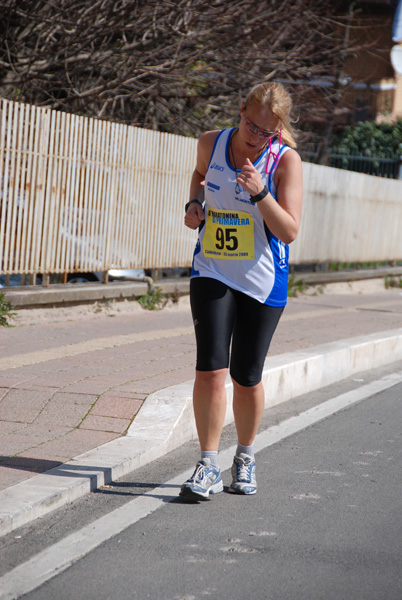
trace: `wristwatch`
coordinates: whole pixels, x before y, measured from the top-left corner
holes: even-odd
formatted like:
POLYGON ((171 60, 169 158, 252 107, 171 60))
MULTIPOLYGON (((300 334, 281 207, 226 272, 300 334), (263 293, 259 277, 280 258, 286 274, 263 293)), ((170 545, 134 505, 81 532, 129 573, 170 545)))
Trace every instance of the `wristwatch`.
POLYGON ((267 186, 264 186, 263 190, 258 194, 254 196, 250 196, 250 200, 252 203, 256 203, 262 200, 262 199, 266 197, 269 192, 267 186))
POLYGON ((196 203, 200 205, 202 209, 203 206, 201 202, 197 199, 193 199, 186 203, 185 208, 185 213, 186 213, 188 209, 191 204, 196 203))

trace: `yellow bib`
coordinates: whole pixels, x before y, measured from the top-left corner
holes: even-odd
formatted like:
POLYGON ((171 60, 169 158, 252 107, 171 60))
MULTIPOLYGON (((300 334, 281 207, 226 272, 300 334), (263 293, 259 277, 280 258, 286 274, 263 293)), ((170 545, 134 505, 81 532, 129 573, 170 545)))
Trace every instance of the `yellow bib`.
POLYGON ((254 259, 254 220, 251 214, 242 211, 217 209, 207 208, 206 222, 205 231, 202 244, 204 253, 206 257, 223 259, 228 260, 249 260, 254 259))

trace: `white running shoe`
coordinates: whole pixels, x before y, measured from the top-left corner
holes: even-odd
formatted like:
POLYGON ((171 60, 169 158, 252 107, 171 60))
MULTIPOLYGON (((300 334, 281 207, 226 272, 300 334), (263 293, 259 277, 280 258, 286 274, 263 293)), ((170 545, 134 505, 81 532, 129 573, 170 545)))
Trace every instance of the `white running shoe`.
POLYGON ((209 500, 209 495, 218 493, 223 491, 223 485, 219 467, 210 464, 210 458, 204 458, 197 463, 194 473, 181 487, 180 496, 183 497, 196 500, 209 500))
POLYGON ((229 492, 239 494, 249 495, 256 494, 257 490, 257 484, 255 476, 255 472, 256 464, 254 458, 251 457, 241 452, 240 456, 235 456, 233 461, 232 470, 231 469, 233 480, 228 490, 229 492))

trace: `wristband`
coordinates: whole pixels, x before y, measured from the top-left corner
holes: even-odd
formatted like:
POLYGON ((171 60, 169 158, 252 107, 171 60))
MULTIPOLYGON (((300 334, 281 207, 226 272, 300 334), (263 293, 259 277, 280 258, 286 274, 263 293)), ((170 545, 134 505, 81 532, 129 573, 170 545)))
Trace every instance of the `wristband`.
POLYGON ((258 194, 254 196, 250 196, 250 200, 253 204, 258 202, 265 198, 269 192, 267 186, 264 186, 263 190, 258 194))
POLYGON ((202 209, 203 206, 201 202, 197 199, 191 199, 185 206, 185 213, 186 213, 188 209, 191 204, 196 203, 200 205, 202 209))

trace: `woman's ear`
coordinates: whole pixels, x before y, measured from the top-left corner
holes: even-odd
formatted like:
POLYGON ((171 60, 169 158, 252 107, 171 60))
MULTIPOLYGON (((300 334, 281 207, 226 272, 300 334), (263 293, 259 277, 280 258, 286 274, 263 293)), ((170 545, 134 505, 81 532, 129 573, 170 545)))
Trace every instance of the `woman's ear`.
POLYGON ((243 101, 241 105, 240 112, 241 115, 243 111, 244 111, 245 107, 245 102, 243 101))

